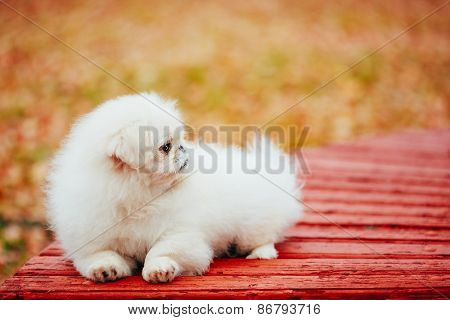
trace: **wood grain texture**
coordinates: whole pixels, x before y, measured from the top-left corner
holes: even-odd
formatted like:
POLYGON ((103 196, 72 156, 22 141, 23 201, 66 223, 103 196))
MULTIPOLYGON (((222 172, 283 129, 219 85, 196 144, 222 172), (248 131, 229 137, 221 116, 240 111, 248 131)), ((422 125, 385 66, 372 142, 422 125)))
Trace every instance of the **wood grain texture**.
POLYGON ((207 273, 199 277, 180 277, 170 284, 148 284, 138 275, 110 283, 94 283, 80 276, 69 260, 65 259, 58 243, 54 242, 38 256, 32 258, 12 277, 6 280, 0 288, 0 298, 7 299, 305 299, 446 299, 450 293, 450 128, 426 131, 406 131, 379 137, 369 137, 350 143, 332 145, 302 152, 311 171, 310 175, 302 176, 306 181, 303 200, 307 205, 304 219, 288 231, 286 241, 277 245, 280 259, 260 261, 238 258, 216 259, 207 273))

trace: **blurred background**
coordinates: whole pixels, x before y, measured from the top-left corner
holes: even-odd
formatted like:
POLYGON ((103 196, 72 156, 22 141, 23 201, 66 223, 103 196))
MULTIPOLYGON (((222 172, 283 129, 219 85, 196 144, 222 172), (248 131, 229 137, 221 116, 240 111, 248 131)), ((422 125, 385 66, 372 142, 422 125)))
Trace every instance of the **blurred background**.
MULTIPOLYGON (((321 84, 430 12, 445 1, 320 1, 314 0, 292 1, 16 1, 8 0, 9 4, 76 50, 139 91, 156 90, 165 95, 177 98, 188 123, 194 127, 206 124, 263 124, 296 102, 321 84)), ((49 160, 76 117, 87 112, 104 100, 118 95, 132 93, 130 89, 4 5, 0 1, 0 282, 14 271, 31 255, 38 253, 52 238, 47 228, 42 188, 44 184, 49 160)), ((356 138, 361 135, 383 133, 407 127, 441 127, 449 125, 450 71, 450 5, 431 17, 275 121, 276 125, 310 125, 312 129, 307 144, 313 146, 356 138)))

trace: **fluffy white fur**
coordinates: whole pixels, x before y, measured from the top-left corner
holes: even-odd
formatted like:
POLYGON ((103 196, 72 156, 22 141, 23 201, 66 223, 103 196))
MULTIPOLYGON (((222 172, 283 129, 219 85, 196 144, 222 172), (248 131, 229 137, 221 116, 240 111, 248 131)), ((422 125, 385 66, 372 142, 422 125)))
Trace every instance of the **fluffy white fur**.
MULTIPOLYGON (((224 254, 231 245, 242 255, 252 258, 270 259, 278 257, 274 244, 282 239, 283 231, 300 217, 302 209, 296 200, 257 174, 245 173, 240 162, 244 154, 250 162, 265 158, 266 149, 247 151, 235 147, 209 146, 217 155, 218 168, 213 174, 195 170, 200 157, 209 164, 215 161, 209 152, 194 144, 190 145, 173 134, 182 124, 173 117, 181 119, 174 102, 152 94, 124 96, 108 101, 80 119, 74 126, 53 162, 47 190, 48 211, 52 225, 67 254, 72 258, 77 269, 83 276, 96 281, 110 281, 130 275, 141 265, 143 279, 153 282, 169 282, 179 274, 191 275, 202 274, 207 270, 213 257, 224 254), (146 136, 146 142, 153 144, 144 165, 139 168, 139 130, 140 126, 150 126, 160 133, 158 138, 146 136), (168 154, 160 150, 168 139, 173 146, 168 154), (193 157, 186 163, 187 155, 180 146, 194 150, 193 157), (164 108, 165 112, 151 104, 149 100, 164 108), (226 172, 231 160, 231 173, 226 172), (225 156, 231 151, 232 158, 225 156)), ((299 195, 295 175, 287 170, 281 173, 268 173, 263 164, 260 173, 288 192, 299 195)), ((269 158, 273 161, 288 161, 288 157, 272 146, 269 158)))

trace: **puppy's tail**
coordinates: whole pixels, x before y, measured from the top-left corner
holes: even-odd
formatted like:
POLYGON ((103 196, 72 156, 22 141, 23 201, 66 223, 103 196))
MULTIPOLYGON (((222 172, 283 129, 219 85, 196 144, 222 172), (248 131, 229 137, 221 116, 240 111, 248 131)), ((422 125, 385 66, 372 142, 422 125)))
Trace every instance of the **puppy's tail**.
MULTIPOLYGON (((254 164, 256 168, 253 173, 259 174, 261 178, 272 184, 274 187, 296 199, 300 199, 303 185, 299 177, 299 164, 296 158, 287 154, 272 142, 268 136, 260 136, 252 140, 247 149, 250 154, 254 157, 254 164)), ((266 183, 262 181, 261 183, 266 183)))
POLYGON ((268 136, 260 135, 254 138, 247 146, 248 151, 255 159, 255 163, 260 170, 257 170, 263 173, 273 175, 284 175, 296 178, 298 167, 294 158, 287 154, 271 141, 271 140, 268 136))
POLYGON ((301 197, 301 190, 303 186, 299 177, 299 164, 296 158, 287 154, 272 142, 268 136, 258 136, 252 140, 247 149, 252 158, 254 158, 254 163, 258 169, 253 172, 261 176, 261 184, 267 183, 273 185, 273 190, 274 194, 283 194, 284 198, 275 197, 276 201, 283 200, 279 207, 283 214, 286 214, 290 217, 286 220, 292 223, 300 218, 303 211, 302 206, 300 201, 301 197))

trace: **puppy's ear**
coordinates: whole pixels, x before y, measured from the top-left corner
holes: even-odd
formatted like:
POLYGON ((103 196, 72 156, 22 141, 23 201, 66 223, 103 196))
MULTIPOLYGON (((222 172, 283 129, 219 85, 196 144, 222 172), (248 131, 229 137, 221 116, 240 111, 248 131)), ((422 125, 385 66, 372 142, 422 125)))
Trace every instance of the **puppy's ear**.
POLYGON ((132 126, 123 129, 113 136, 111 140, 108 145, 107 154, 111 159, 116 167, 122 169, 125 165, 133 169, 139 169, 139 133, 137 127, 132 126))

